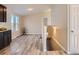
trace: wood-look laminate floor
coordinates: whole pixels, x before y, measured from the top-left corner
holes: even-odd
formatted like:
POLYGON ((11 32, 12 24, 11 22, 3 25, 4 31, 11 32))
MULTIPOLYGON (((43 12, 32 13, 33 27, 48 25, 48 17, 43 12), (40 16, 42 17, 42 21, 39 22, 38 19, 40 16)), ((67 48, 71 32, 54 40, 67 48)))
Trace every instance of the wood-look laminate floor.
POLYGON ((7 47, 1 50, 0 51, 0 55, 59 55, 64 54, 59 51, 51 51, 43 52, 42 49, 42 45, 40 37, 40 35, 24 35, 19 37, 18 36, 15 40, 14 38, 12 42, 11 42, 10 46, 7 47))

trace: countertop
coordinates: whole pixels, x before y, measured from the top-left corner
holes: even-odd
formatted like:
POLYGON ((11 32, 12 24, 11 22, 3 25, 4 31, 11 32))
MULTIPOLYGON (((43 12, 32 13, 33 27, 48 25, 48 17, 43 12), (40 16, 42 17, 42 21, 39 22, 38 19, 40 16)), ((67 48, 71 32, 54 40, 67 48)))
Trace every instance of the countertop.
POLYGON ((4 32, 9 30, 2 30, 4 31, 0 31, 0 32, 4 32))

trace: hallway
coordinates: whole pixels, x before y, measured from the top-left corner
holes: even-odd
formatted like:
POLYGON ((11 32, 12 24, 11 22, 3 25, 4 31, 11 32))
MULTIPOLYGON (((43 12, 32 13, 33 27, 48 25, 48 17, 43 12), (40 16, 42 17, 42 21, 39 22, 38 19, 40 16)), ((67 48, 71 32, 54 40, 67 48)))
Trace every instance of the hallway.
POLYGON ((13 39, 13 40, 10 46, 9 46, 5 48, 0 51, 0 55, 59 55, 64 54, 60 51, 51 51, 43 52, 42 49, 42 45, 40 37, 40 35, 33 35, 29 34, 31 35, 25 35, 18 37, 15 39, 13 39))

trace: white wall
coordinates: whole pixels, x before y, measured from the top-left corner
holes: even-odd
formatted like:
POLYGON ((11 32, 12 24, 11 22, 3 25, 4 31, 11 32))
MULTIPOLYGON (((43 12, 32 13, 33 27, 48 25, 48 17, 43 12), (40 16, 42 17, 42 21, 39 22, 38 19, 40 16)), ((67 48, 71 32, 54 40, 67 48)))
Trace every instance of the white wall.
MULTIPOLYGON (((56 43, 58 42, 60 44, 60 48, 61 47, 65 50, 67 50, 67 7, 66 9, 67 5, 62 5, 64 4, 60 5, 53 5, 52 10, 52 25, 53 25, 57 28, 56 31, 53 31, 53 40, 54 38, 57 42, 56 43), (55 33, 54 34, 54 32, 55 32, 55 33)), ((56 46, 55 47, 56 49, 56 46)))
POLYGON ((41 25, 42 27, 41 22, 41 18, 39 14, 34 14, 26 16, 24 22, 24 26, 26 30, 26 33, 29 34, 41 34, 41 29, 42 29, 41 25))
MULTIPOLYGON (((47 17, 49 21, 50 19, 50 15, 51 15, 49 11, 44 12, 38 13, 27 15, 29 16, 25 15, 27 16, 22 16, 21 18, 23 23, 21 24, 25 25, 21 27, 25 27, 27 35, 28 34, 42 34, 42 22, 41 22, 43 18, 43 17, 47 17)), ((48 23, 50 26, 50 21, 48 23)))

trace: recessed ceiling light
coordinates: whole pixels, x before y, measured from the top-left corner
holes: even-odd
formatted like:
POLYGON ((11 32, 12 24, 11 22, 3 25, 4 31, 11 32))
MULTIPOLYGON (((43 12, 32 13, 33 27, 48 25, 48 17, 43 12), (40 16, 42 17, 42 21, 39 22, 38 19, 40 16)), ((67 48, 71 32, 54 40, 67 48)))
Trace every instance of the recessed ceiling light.
POLYGON ((31 11, 33 10, 33 8, 29 8, 26 10, 31 11))

